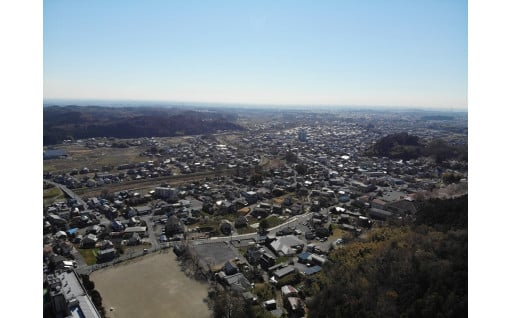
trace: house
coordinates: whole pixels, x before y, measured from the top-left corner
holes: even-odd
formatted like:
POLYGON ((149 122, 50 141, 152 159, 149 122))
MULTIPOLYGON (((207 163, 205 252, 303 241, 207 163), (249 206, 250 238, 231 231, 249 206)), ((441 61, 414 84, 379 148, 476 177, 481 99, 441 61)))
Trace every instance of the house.
POLYGON ((101 241, 98 245, 100 246, 98 246, 100 250, 111 249, 109 248, 114 248, 114 244, 109 240, 105 240, 101 241))
POLYGON ((49 301, 55 317, 75 317, 96 318, 100 318, 101 316, 91 300, 90 296, 85 291, 76 272, 72 270, 49 274, 46 278, 48 289, 49 301))
POLYGON ((222 271, 218 273, 218 278, 224 283, 229 286, 232 290, 236 292, 243 293, 251 290, 251 284, 247 278, 241 273, 236 273, 232 275, 226 275, 226 273, 222 271))
POLYGON ((375 199, 371 201, 371 207, 380 209, 384 209, 387 203, 387 202, 384 201, 380 199, 375 199))
POLYGON ((73 238, 72 242, 76 244, 80 244, 83 238, 83 235, 78 235, 74 238, 73 238))
POLYGON ((238 268, 235 266, 229 261, 227 261, 223 267, 222 270, 227 275, 233 275, 237 273, 238 272, 238 268))
POLYGON ((308 251, 314 251, 314 244, 308 244, 308 248, 307 246, 308 252, 303 252, 297 255, 298 259, 298 262, 303 264, 307 264, 309 262, 311 253, 308 251), (311 249, 310 246, 313 246, 311 249))
POLYGON ((276 259, 273 255, 267 252, 263 252, 260 257, 259 260, 259 262, 262 268, 268 268, 275 265, 276 259))
POLYGON ((97 255, 97 261, 98 263, 105 262, 112 260, 116 257, 117 253, 114 247, 109 247, 111 248, 102 249, 98 250, 97 255))
POLYGON ((56 238, 59 239, 66 239, 67 237, 67 235, 65 231, 58 231, 55 235, 56 238))
POLYGON ((279 204, 273 204, 272 207, 272 212, 276 214, 282 214, 283 210, 283 207, 279 204))
POLYGON ((251 305, 256 305, 258 300, 257 296, 250 292, 246 292, 242 293, 242 296, 246 302, 253 304, 251 305))
POLYGON ((117 220, 113 220, 111 226, 112 226, 112 230, 116 232, 120 232, 124 230, 124 226, 123 225, 120 221, 117 220))
POLYGON ((316 265, 315 266, 309 267, 303 270, 301 273, 306 276, 310 276, 315 274, 321 271, 322 268, 320 266, 316 265))
POLYGON ((257 193, 254 191, 248 191, 242 194, 245 198, 248 204, 253 204, 257 202, 258 198, 257 193))
POLYGON ((273 276, 278 280, 286 276, 295 272, 295 267, 288 265, 286 266, 275 271, 274 270, 273 276))
POLYGON ((298 297, 288 297, 284 303, 285 307, 289 309, 293 312, 300 315, 304 314, 304 305, 302 299, 298 297))
POLYGON ((338 223, 343 224, 343 223, 348 224, 350 223, 351 216, 348 214, 343 213, 339 215, 338 219, 338 223))
POLYGON ((359 216, 358 219, 358 225, 363 227, 370 228, 372 226, 372 222, 368 218, 363 216, 359 216))
POLYGON ((311 254, 309 257, 311 262, 317 265, 322 266, 327 260, 327 259, 319 255, 315 254, 311 254))
POLYGON ((52 225, 57 226, 63 226, 67 224, 67 221, 59 216, 54 214, 49 214, 47 217, 47 219, 52 225))
POLYGON ((256 218, 265 218, 270 214, 269 210, 263 209, 265 208, 258 207, 254 207, 251 213, 252 216, 256 218))
POLYGON ((91 234, 86 235, 82 240, 81 243, 81 248, 94 248, 98 240, 96 236, 97 235, 91 234))
POLYGON ((147 227, 145 226, 135 226, 131 227, 127 227, 124 231, 123 233, 126 235, 127 234, 137 233, 140 235, 145 235, 147 231, 147 227))
POLYGON ((287 298, 288 297, 297 297, 298 295, 298 290, 294 287, 291 285, 286 285, 281 287, 281 291, 283 299, 287 298))
POLYGON ((59 241, 53 245, 53 251, 57 254, 59 254, 65 256, 70 256, 73 248, 73 246, 70 242, 66 241, 59 241))
POLYGON ((164 187, 157 187, 155 190, 155 196, 159 198, 161 198, 165 200, 169 200, 174 201, 172 200, 177 200, 178 196, 178 189, 174 188, 164 187))
POLYGON ((139 226, 141 223, 140 219, 135 217, 131 217, 129 220, 128 225, 132 227, 135 226, 139 226))
POLYGON ((97 235, 102 232, 102 228, 98 225, 93 225, 89 230, 88 228, 88 232, 93 234, 97 235))
POLYGON ((137 207, 135 208, 137 215, 146 215, 150 214, 152 209, 151 208, 150 206, 140 206, 142 207, 137 207))
POLYGON ((369 208, 368 215, 371 217, 378 220, 382 220, 384 221, 392 217, 394 213, 380 209, 375 208, 371 208, 370 210, 369 208))
POLYGON ((287 226, 276 232, 276 236, 282 236, 294 234, 294 229, 291 228, 287 226))
POLYGON ((270 299, 272 300, 268 300, 263 303, 263 304, 265 308, 265 309, 270 310, 275 310, 277 308, 277 304, 275 299, 270 299))
POLYGON ((283 236, 278 238, 274 241, 270 243, 271 247, 277 255, 282 255, 286 256, 293 255, 301 251, 304 247, 305 243, 293 235, 283 236))

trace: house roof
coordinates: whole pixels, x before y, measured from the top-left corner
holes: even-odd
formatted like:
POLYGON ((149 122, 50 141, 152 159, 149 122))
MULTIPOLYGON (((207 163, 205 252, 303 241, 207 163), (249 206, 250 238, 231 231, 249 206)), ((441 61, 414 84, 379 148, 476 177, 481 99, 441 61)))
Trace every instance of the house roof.
POLYGON ((311 254, 312 253, 307 252, 303 252, 303 253, 297 255, 299 259, 303 260, 307 260, 311 254))
POLYGON ((302 248, 305 244, 304 242, 293 235, 286 235, 288 236, 283 236, 278 238, 274 241, 271 244, 272 248, 277 252, 281 252, 285 255, 288 255, 293 254, 297 251, 292 247, 298 246, 302 246, 302 248))
POLYGON ((283 277, 294 272, 295 270, 296 269, 292 266, 289 265, 285 267, 277 270, 273 274, 279 278, 283 277))
POLYGON ((288 301, 292 310, 296 310, 300 308, 301 308, 301 304, 302 300, 300 298, 296 297, 290 297, 289 296, 288 301))
POLYGON ((242 273, 236 273, 236 274, 224 277, 225 280, 231 288, 237 291, 243 292, 248 290, 251 286, 250 282, 247 279, 242 273))
POLYGON ((321 267, 317 265, 315 265, 315 266, 307 268, 302 272, 307 276, 312 275, 320 271, 321 271, 321 267))
POLYGON ((101 317, 91 300, 87 294, 79 281, 78 277, 74 271, 67 272, 67 271, 55 275, 57 279, 59 279, 61 283, 61 288, 62 293, 68 302, 73 301, 71 300, 76 299, 78 306, 71 308, 71 311, 77 313, 77 317, 90 317, 92 318, 97 317, 101 317))
POLYGON ((133 226, 135 227, 130 227, 126 228, 124 232, 126 233, 141 232, 145 232, 147 228, 148 227, 142 226, 133 226))
POLYGON ((298 290, 294 287, 290 285, 286 285, 281 287, 281 291, 283 295, 296 294, 298 293, 298 290))

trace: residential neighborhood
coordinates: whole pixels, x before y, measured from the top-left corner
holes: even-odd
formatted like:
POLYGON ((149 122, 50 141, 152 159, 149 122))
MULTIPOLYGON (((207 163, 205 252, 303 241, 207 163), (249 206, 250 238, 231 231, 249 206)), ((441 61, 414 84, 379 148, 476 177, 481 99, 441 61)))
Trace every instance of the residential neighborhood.
MULTIPOLYGON (((65 318, 79 309, 84 317, 96 317, 89 297, 70 298, 55 288, 98 270, 148 255, 171 251, 186 265, 193 277, 209 282, 209 290, 230 290, 273 317, 304 317, 308 314, 307 302, 312 296, 310 286, 329 261, 330 252, 351 243, 368 240, 372 229, 411 222, 427 197, 450 198, 467 194, 467 161, 454 158, 440 162, 431 157, 421 156, 409 160, 368 155, 368 149, 381 138, 394 133, 412 133, 426 143, 439 138, 454 146, 467 145, 467 129, 465 118, 449 121, 419 121, 411 114, 349 112, 340 114, 299 112, 283 115, 270 122, 260 122, 249 116, 245 119, 247 131, 171 138, 143 138, 124 141, 136 160, 73 166, 74 155, 84 150, 91 154, 117 151, 115 138, 98 138, 68 141, 58 149, 45 151, 44 190, 56 192, 55 199, 45 200, 43 215, 43 271, 50 290, 46 307, 65 318), (65 169, 46 168, 65 164, 65 169), (455 126, 461 133, 452 133, 455 126)), ((80 283, 73 283, 79 296, 80 283)))

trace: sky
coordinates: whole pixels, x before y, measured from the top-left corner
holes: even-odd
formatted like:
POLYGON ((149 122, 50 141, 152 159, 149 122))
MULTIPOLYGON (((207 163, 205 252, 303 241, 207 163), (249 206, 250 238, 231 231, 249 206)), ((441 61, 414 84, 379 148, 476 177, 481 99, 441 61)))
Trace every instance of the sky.
POLYGON ((467 1, 452 0, 404 1, 355 0, 351 1, 136 1, 96 1, 44 0, 43 5, 43 92, 45 100, 56 99, 134 100, 293 105, 428 107, 454 109, 467 109, 468 44, 467 1))

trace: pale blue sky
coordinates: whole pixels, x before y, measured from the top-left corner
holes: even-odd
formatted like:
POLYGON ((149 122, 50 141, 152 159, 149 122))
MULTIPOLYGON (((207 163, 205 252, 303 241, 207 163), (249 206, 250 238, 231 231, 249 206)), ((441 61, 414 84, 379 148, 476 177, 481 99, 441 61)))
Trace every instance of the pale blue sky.
POLYGON ((212 102, 299 105, 341 105, 467 108, 467 1, 450 0, 406 1, 381 0, 326 1, 97 1, 45 0, 43 30, 44 98, 212 102))

